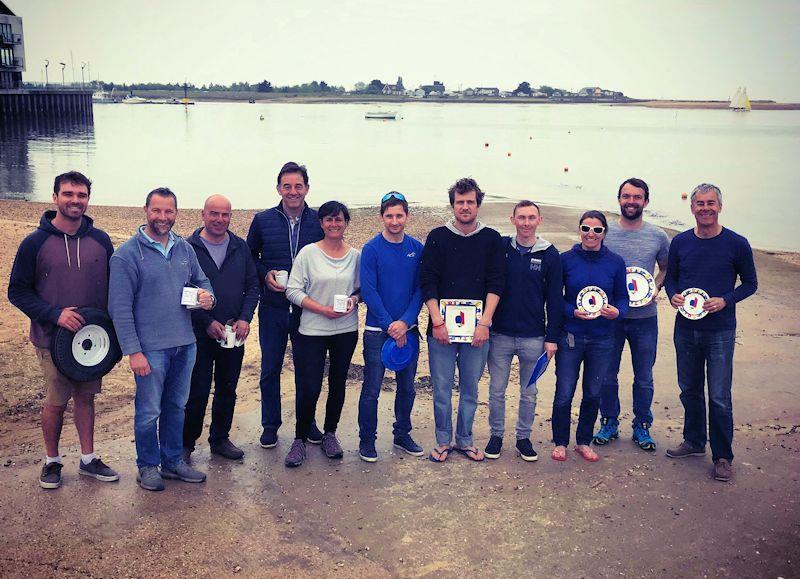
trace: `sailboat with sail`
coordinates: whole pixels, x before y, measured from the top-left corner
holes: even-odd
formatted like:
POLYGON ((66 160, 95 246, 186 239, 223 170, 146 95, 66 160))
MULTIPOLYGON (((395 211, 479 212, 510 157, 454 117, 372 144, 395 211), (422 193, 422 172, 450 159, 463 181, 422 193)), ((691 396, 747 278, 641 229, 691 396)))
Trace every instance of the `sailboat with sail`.
POLYGON ((730 100, 729 109, 736 111, 751 111, 751 104, 746 91, 746 87, 739 87, 734 95, 730 100))

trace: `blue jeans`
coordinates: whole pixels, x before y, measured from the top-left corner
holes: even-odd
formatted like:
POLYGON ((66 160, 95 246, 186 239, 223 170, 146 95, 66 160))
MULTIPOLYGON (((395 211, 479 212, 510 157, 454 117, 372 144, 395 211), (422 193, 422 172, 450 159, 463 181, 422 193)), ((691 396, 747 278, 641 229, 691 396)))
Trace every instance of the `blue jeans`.
POLYGON ((620 410, 618 374, 622 354, 626 339, 629 343, 634 376, 632 388, 633 401, 634 425, 652 424, 653 420, 651 408, 654 393, 653 368, 656 360, 658 333, 657 315, 648 318, 619 320, 615 325, 614 340, 614 349, 601 391, 600 413, 603 418, 619 419, 620 410))
POLYGON ((536 383, 527 386, 537 360, 544 350, 544 337, 515 337, 492 331, 488 356, 488 368, 490 375, 489 400, 489 415, 490 435, 502 438, 505 430, 505 398, 513 356, 517 356, 519 363, 520 397, 516 434, 516 439, 529 439, 535 415, 538 390, 536 383))
POLYGON ((582 386, 583 390, 575 441, 580 445, 588 445, 591 441, 600 401, 600 392, 614 346, 613 335, 593 336, 579 336, 566 333, 559 342, 556 354, 556 388, 553 406, 552 420, 553 442, 558 446, 565 446, 569 445, 572 401, 576 390, 581 364, 583 364, 582 386))
POLYGON ((695 330, 687 329, 676 324, 674 330, 674 342, 676 350, 678 383, 681 391, 680 398, 685 410, 685 415, 683 436, 686 441, 698 447, 705 447, 706 441, 710 441, 713 460, 722 459, 733 460, 732 445, 733 435, 732 392, 733 360, 736 330, 695 330), (705 382, 708 378, 708 438, 706 432, 705 382))
POLYGON ((144 352, 152 372, 146 376, 135 376, 136 389, 135 398, 134 432, 137 455, 137 464, 138 468, 162 465, 172 469, 181 459, 185 410, 190 388, 190 381, 196 355, 196 344, 144 352))
MULTIPOLYGON (((366 330, 363 334, 364 377, 358 407, 358 418, 360 438, 362 442, 372 442, 376 439, 378 398, 380 393, 383 379, 386 369, 381 358, 381 350, 388 337, 387 332, 366 330)), ((411 412, 415 399, 414 379, 416 375, 418 356, 415 356, 405 368, 396 372, 397 387, 394 406, 395 420, 393 427, 393 434, 395 438, 409 434, 412 428, 411 423, 411 412)))
POLYGON ((453 437, 452 414, 452 392, 456 366, 459 374, 459 398, 455 442, 458 447, 473 446, 472 429, 477 403, 478 383, 483 371, 487 358, 489 346, 488 342, 477 348, 468 343, 458 343, 442 345, 430 336, 428 340, 429 362, 433 392, 435 429, 437 445, 450 444, 453 437))
POLYGON ((277 432, 282 423, 281 418, 281 405, 280 382, 281 372, 283 367, 289 333, 289 313, 288 309, 261 304, 258 309, 259 329, 259 341, 261 349, 261 371, 259 384, 261 395, 261 423, 263 429, 277 432))

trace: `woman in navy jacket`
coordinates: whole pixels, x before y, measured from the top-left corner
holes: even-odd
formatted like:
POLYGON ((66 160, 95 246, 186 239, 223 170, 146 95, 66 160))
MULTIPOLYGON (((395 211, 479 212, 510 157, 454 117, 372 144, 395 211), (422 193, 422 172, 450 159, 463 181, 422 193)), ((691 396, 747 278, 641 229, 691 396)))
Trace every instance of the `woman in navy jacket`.
POLYGON ((603 242, 608 224, 603 213, 591 210, 584 213, 579 221, 580 243, 561 255, 563 274, 565 323, 556 355, 556 387, 552 418, 553 440, 556 446, 551 455, 554 460, 565 461, 570 435, 570 422, 572 402, 576 389, 581 364, 583 364, 583 392, 576 435, 575 451, 587 460, 594 462, 600 458, 589 446, 598 412, 601 386, 613 348, 613 324, 626 313, 628 306, 625 263, 621 257, 604 247, 603 242), (590 314, 577 309, 577 295, 588 286, 600 287, 608 298, 608 303, 598 313, 590 314))

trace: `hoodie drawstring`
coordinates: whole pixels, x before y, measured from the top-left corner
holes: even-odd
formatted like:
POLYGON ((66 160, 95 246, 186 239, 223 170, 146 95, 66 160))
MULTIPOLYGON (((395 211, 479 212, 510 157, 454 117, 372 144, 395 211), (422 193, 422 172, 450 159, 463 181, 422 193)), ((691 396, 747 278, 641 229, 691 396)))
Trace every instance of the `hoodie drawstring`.
POLYGON ((79 271, 81 268, 80 247, 80 237, 78 237, 77 242, 77 264, 79 271))
POLYGON ((67 258, 68 267, 71 268, 71 261, 68 244, 68 239, 66 234, 63 235, 65 245, 65 249, 67 258))

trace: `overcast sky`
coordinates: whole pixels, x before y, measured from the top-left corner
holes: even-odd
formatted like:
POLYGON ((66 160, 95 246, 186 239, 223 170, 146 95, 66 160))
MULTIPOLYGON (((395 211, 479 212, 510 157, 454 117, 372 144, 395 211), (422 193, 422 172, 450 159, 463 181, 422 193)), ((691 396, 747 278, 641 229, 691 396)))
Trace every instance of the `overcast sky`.
POLYGON ((728 99, 738 85, 746 85, 750 97, 800 102, 800 2, 793 0, 644 1, 434 0, 401 2, 381 0, 303 0, 299 1, 231 0, 224 2, 205 0, 3 0, 23 20, 27 66, 25 81, 41 81, 45 59, 50 59, 50 80, 60 80, 59 60, 67 63, 67 81, 71 79, 70 50, 79 82, 81 61, 89 61, 92 77, 115 82, 181 82, 186 78, 195 84, 269 80, 278 86, 318 80, 351 88, 354 83, 376 78, 393 83, 400 74, 407 89, 439 79, 452 89, 491 85, 512 91, 522 80, 573 90, 586 86, 601 86, 640 98, 728 99))

